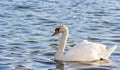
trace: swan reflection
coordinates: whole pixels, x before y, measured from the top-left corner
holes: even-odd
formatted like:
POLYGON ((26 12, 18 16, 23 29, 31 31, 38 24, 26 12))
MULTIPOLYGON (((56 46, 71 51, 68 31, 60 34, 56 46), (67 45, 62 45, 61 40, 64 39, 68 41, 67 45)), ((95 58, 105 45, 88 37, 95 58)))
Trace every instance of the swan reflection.
POLYGON ((69 69, 76 69, 89 70, 97 70, 95 69, 100 70, 107 70, 111 69, 112 65, 112 62, 107 60, 100 60, 98 61, 83 62, 67 62, 59 61, 55 61, 56 63, 56 69, 64 70, 69 69))

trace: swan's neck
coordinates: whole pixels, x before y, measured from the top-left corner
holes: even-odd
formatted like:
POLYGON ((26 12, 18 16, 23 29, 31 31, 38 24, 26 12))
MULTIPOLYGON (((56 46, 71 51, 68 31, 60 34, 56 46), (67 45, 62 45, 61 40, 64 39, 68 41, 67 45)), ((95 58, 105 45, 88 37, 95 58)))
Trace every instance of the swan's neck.
POLYGON ((68 31, 66 31, 62 33, 62 37, 60 43, 58 50, 55 55, 55 60, 60 60, 61 61, 63 57, 65 47, 68 36, 68 31))

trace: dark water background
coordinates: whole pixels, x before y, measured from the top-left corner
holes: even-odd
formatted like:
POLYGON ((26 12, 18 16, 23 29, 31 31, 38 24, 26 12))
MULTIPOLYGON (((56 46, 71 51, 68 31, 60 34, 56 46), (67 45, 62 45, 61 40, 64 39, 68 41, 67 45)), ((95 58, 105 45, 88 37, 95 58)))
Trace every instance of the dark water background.
POLYGON ((0 0, 0 70, 54 70, 58 69, 63 70, 114 70, 119 70, 120 68, 120 0, 0 0), (60 24, 64 24, 68 26, 70 31, 69 33, 69 37, 66 48, 67 49, 74 46, 77 43, 81 41, 86 39, 90 41, 104 44, 108 46, 108 48, 111 46, 118 45, 118 47, 116 51, 109 57, 110 61, 108 62, 94 62, 90 63, 82 62, 55 62, 53 59, 55 53, 58 47, 60 36, 60 35, 53 37, 51 35, 56 26, 60 24))

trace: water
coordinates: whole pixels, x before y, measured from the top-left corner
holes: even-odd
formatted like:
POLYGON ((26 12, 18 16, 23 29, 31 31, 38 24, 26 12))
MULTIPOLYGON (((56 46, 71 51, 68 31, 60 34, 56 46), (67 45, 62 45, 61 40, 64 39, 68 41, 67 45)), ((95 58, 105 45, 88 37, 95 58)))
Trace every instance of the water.
POLYGON ((0 70, 54 70, 58 69, 63 70, 112 70, 119 70, 120 68, 120 47, 119 49, 120 43, 120 1, 118 0, 1 0, 0 3, 0 70), (94 62, 88 63, 90 62, 55 62, 53 58, 56 51, 58 47, 60 36, 60 35, 53 37, 51 35, 55 28, 55 27, 60 24, 64 24, 68 26, 69 28, 69 38, 67 43, 66 50, 73 46, 81 41, 86 39, 93 42, 100 43, 104 44, 108 46, 108 49, 111 46, 118 45, 118 47, 115 51, 110 57, 108 62, 104 61, 100 62, 101 61, 94 62))

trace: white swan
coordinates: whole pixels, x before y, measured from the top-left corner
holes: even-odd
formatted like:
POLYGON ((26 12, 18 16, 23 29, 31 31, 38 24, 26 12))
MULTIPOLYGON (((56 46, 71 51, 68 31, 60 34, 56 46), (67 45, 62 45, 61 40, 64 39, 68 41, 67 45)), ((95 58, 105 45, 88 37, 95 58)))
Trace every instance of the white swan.
POLYGON ((107 50, 105 45, 100 44, 91 42, 89 42, 86 40, 85 40, 73 47, 64 54, 64 51, 66 43, 68 36, 68 28, 64 25, 60 25, 60 26, 56 28, 54 34, 53 32, 53 36, 59 33, 62 33, 62 36, 59 47, 56 53, 54 58, 56 59, 54 60, 63 61, 89 61, 100 60, 105 59, 107 60, 111 54, 116 48, 118 46, 115 46, 107 50))

